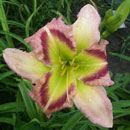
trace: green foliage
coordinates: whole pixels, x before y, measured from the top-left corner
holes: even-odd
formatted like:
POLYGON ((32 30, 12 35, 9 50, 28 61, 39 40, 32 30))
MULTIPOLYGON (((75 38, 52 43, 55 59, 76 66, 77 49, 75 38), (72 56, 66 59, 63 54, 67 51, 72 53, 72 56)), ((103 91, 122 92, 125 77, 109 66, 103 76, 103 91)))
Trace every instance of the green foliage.
POLYGON ((111 55, 120 57, 120 58, 130 61, 130 57, 127 56, 122 54, 112 53, 111 54, 111 55))
POLYGON ((101 25, 100 26, 100 30, 105 26, 106 29, 105 30, 102 34, 102 37, 100 38, 106 38, 112 33, 115 31, 121 26, 128 16, 130 11, 130 0, 124 0, 117 9, 114 15, 112 15, 112 9, 109 9, 106 13, 101 25))
POLYGON ((34 103, 31 99, 29 95, 27 94, 29 94, 29 90, 23 81, 20 81, 19 85, 18 86, 22 96, 23 100, 24 101, 27 113, 30 119, 32 119, 36 117, 37 117, 36 109, 34 103))
MULTIPOLYGON (((7 21, 5 13, 3 6, 3 2, 4 1, 0 0, 0 19, 2 26, 3 30, 9 32, 8 24, 7 21)), ((13 42, 10 36, 5 35, 6 39, 8 42, 8 46, 10 47, 14 47, 13 42)))
MULTIPOLYGON (((61 16, 67 24, 71 24, 75 21, 77 13, 81 7, 87 3, 86 0, 80 0, 82 1, 74 0, 52 0, 54 1, 46 0, 7 0, 0 0, 0 62, 0 129, 3 130, 50 130, 108 130, 108 129, 93 124, 78 111, 75 107, 69 108, 52 114, 51 118, 49 120, 40 109, 29 96, 29 92, 31 89, 32 84, 26 80, 22 80, 8 68, 4 61, 2 57, 3 51, 5 48, 14 47, 14 46, 21 49, 30 51, 31 49, 29 45, 24 41, 24 38, 31 35, 48 22, 54 17, 58 17, 61 16)), ((113 72, 112 77, 115 83, 112 87, 105 87, 107 91, 108 95, 113 103, 114 123, 114 130, 130 130, 130 120, 129 122, 130 114, 130 73, 126 73, 120 74, 118 73, 114 74, 113 72)), ((117 56, 126 60, 130 61, 129 56, 124 55, 128 51, 129 41, 129 37, 123 39, 123 43, 121 47, 121 52, 116 52, 118 53, 111 52, 112 55, 117 56)), ((116 16, 111 16, 112 7, 106 14, 104 18, 107 19, 107 27, 113 25, 109 23, 111 23, 111 19, 118 19, 120 21, 120 25, 125 19, 127 14, 123 17, 117 14, 121 12, 123 15, 122 8, 125 7, 120 6, 117 12, 116 16)), ((110 6, 105 3, 104 0, 98 0, 103 3, 99 6, 96 7, 99 9, 105 8, 110 6)), ((102 23, 101 31, 106 24, 102 23)), ((115 31, 119 27, 119 23, 117 28, 112 29, 115 31)), ((98 1, 95 1, 97 4, 98 5, 98 1)))

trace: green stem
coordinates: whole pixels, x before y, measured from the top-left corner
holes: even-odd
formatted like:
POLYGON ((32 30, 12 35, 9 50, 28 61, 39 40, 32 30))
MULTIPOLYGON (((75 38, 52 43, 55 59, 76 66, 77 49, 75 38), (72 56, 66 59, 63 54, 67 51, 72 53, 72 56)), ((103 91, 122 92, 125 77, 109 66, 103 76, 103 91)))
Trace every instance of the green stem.
MULTIPOLYGON (((30 28, 30 24, 32 19, 34 15, 35 16, 36 13, 38 12, 38 10, 41 8, 44 2, 43 0, 42 4, 37 9, 34 9, 33 13, 29 16, 29 18, 27 19, 27 21, 26 21, 26 28, 25 28, 25 31, 26 31, 26 37, 29 37, 29 28, 30 28)), ((36 3, 35 3, 36 4, 36 3)), ((35 6, 36 6, 36 5, 35 6)))
MULTIPOLYGON (((9 32, 9 30, 6 17, 5 12, 3 7, 3 3, 2 0, 0 0, 0 20, 2 25, 3 31, 8 32, 9 32)), ((14 47, 14 45, 11 37, 7 35, 5 35, 5 37, 8 43, 8 46, 12 48, 14 47)))
POLYGON ((101 23, 99 29, 101 33, 105 25, 105 23, 104 19, 101 23))
POLYGON ((34 13, 36 11, 37 7, 37 0, 34 0, 33 11, 34 13))
POLYGON ((71 10, 70 9, 70 5, 68 1, 69 0, 65 0, 67 7, 67 19, 70 25, 71 23, 70 14, 71 10))
POLYGON ((105 39, 111 34, 107 31, 104 31, 101 36, 101 39, 105 39))

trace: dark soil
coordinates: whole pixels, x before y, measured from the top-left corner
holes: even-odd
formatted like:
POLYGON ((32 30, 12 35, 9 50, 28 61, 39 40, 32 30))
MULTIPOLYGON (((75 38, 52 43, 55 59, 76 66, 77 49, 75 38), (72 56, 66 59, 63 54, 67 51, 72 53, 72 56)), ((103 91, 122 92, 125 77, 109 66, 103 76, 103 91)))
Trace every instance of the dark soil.
MULTIPOLYGON (((130 62, 121 58, 120 58, 116 56, 112 56, 110 53, 110 52, 119 53, 119 54, 121 53, 121 49, 123 42, 122 36, 124 38, 130 36, 130 27, 126 27, 128 28, 120 29, 109 36, 107 39, 109 41, 109 45, 107 46, 107 50, 108 60, 110 72, 111 70, 114 73, 121 73, 130 72, 130 62)), ((129 53, 126 49, 125 55, 130 56, 130 51, 129 53)), ((127 43, 130 42, 130 40, 128 41, 127 42, 127 43)))

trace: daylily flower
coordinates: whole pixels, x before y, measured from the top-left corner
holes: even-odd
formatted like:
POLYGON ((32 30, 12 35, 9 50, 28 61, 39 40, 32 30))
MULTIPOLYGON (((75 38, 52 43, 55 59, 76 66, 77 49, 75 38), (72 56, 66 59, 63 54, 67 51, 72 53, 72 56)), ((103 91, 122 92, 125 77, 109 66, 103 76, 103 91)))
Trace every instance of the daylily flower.
POLYGON ((94 7, 90 5, 85 5, 79 12, 77 21, 72 25, 65 25, 61 18, 56 20, 55 18, 49 23, 43 27, 30 37, 25 39, 26 42, 30 44, 33 49, 33 51, 29 53, 16 49, 11 48, 5 49, 3 55, 6 62, 12 70, 22 77, 28 79, 33 83, 36 83, 29 95, 34 99, 46 115, 50 117, 51 113, 62 109, 68 107, 72 107, 73 103, 75 104, 80 111, 94 123, 106 127, 112 127, 113 123, 112 109, 112 105, 106 94, 105 90, 102 86, 108 86, 113 85, 113 81, 111 81, 108 70, 108 66, 105 48, 108 43, 106 40, 101 40, 100 45, 98 43, 100 38, 99 27, 100 21, 100 17, 98 13, 94 7))

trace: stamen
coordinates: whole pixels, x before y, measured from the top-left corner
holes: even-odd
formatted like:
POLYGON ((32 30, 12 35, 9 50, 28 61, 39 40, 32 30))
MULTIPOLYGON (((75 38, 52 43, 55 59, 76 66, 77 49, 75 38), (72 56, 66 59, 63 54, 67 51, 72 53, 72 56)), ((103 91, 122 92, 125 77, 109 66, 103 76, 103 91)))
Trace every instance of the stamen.
POLYGON ((63 64, 63 63, 60 56, 59 57, 59 63, 62 64, 63 64))
POLYGON ((73 70, 75 70, 79 68, 79 65, 75 66, 77 67, 73 67, 73 70))
POLYGON ((72 58, 72 61, 70 63, 71 67, 74 63, 75 58, 72 58))
POLYGON ((67 75, 66 86, 67 94, 67 98, 68 102, 70 102, 69 95, 68 82, 68 72, 67 70, 67 75))
POLYGON ((61 73, 61 76, 63 76, 67 69, 66 66, 61 73))
POLYGON ((65 66, 65 64, 63 64, 61 68, 63 70, 65 66))

